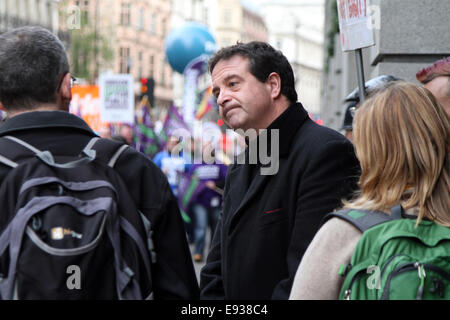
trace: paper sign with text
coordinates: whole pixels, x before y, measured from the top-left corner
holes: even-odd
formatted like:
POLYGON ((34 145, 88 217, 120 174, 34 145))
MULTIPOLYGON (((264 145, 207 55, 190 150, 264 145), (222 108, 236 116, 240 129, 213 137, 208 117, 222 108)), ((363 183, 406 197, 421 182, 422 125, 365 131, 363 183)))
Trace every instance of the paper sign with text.
POLYGON ((105 75, 101 76, 99 81, 100 91, 100 100, 101 120, 106 122, 117 123, 134 123, 134 89, 133 91, 134 81, 132 75, 126 74, 119 74, 117 75, 105 75))
POLYGON ((374 31, 372 27, 371 15, 369 10, 370 0, 336 0, 337 2, 339 21, 342 49, 344 51, 350 51, 375 45, 374 35, 374 31))

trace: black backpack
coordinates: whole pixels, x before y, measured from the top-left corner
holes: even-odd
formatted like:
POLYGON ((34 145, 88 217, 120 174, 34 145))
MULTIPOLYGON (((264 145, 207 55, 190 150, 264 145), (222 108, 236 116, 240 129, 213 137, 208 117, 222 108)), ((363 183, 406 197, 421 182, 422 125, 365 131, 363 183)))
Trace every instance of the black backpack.
POLYGON ((0 299, 153 299, 151 266, 155 258, 151 236, 150 222, 139 212, 119 174, 114 171, 113 167, 119 157, 127 147, 105 139, 93 138, 78 157, 54 156, 48 151, 41 151, 15 137, 7 136, 0 139, 0 162, 13 168, 8 173, 0 186, 0 299))

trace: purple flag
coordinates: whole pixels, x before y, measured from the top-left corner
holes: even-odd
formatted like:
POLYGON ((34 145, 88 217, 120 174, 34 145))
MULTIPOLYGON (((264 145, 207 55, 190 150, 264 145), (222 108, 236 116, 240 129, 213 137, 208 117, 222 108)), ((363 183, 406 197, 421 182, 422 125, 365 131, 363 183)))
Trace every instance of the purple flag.
POLYGON ((185 122, 175 106, 172 104, 168 111, 168 113, 164 122, 163 128, 160 134, 160 146, 162 150, 164 148, 169 136, 173 134, 175 130, 182 128, 190 132, 189 126, 185 122))
POLYGON ((153 158, 160 149, 158 138, 154 130, 154 125, 150 115, 149 109, 149 105, 148 100, 144 97, 135 115, 135 127, 134 148, 139 151, 153 158))

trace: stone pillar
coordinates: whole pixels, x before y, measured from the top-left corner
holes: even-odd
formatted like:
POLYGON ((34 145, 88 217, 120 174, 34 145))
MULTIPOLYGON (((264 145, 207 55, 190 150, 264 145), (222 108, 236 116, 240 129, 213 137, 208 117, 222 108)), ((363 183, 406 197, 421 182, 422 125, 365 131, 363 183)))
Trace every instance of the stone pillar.
POLYGON ((380 28, 375 31, 376 37, 376 45, 370 49, 371 53, 371 62, 373 70, 370 78, 383 74, 390 74, 411 82, 417 83, 415 75, 422 68, 437 60, 450 55, 450 4, 448 0, 372 0, 372 4, 380 7, 380 28))

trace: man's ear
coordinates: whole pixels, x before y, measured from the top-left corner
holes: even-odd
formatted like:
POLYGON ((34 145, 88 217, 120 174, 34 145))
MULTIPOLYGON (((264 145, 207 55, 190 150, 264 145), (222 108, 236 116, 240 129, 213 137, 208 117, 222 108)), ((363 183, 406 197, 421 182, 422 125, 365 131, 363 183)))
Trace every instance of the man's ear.
POLYGON ((271 95, 272 98, 275 99, 279 97, 281 93, 281 79, 279 75, 277 73, 273 72, 267 77, 266 84, 269 86, 271 95))
POLYGON ((62 80, 59 92, 57 92, 58 98, 58 103, 60 108, 64 110, 68 110, 70 102, 72 98, 71 85, 71 74, 67 73, 62 80))

